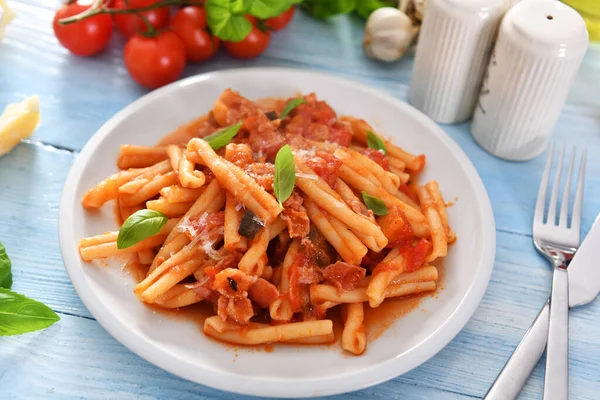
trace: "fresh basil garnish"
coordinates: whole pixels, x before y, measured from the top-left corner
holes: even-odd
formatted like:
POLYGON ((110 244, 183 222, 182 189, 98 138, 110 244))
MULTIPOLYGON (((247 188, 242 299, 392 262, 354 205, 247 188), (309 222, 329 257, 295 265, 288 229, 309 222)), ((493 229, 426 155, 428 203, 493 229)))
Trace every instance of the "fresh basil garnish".
POLYGON ((369 130, 367 130, 367 144, 369 148, 377 150, 382 150, 384 154, 387 154, 387 152, 385 144, 375 133, 369 130))
POLYGON ((249 34, 252 29, 252 23, 245 17, 243 9, 250 6, 247 1, 223 0, 208 0, 204 3, 207 14, 207 22, 212 33, 221 39, 227 41, 238 42, 242 40, 249 34))
POLYGON ((0 288, 0 336, 4 336, 15 335, 43 329, 55 323, 60 319, 56 313, 46 305, 5 288, 0 288))
POLYGON ((7 254, 4 246, 0 242, 0 288, 10 289, 12 282, 11 262, 7 254))
POLYGON ((132 246, 141 241, 158 233, 163 226, 167 223, 168 219, 164 214, 158 211, 148 209, 144 209, 138 211, 127 218, 120 229, 117 240, 117 245, 118 249, 124 249, 132 246))
POLYGON ((250 0, 249 12, 250 14, 259 18, 260 19, 265 19, 278 16, 283 12, 287 10, 293 5, 302 2, 302 0, 250 0))
POLYGON ((301 98, 296 98, 289 100, 281 114, 280 119, 284 119, 288 114, 301 104, 305 104, 306 100, 305 99, 300 97, 301 98))
POLYGON ((315 18, 324 19, 334 15, 352 12, 355 8, 358 1, 366 1, 364 0, 304 0, 301 5, 303 9, 315 18))
POLYGON ((380 199, 376 197, 370 195, 363 191, 361 194, 364 202, 368 209, 372 210, 374 214, 378 216, 382 216, 388 214, 388 209, 384 202, 380 199))
POLYGON ((242 125, 242 122, 237 123, 237 124, 224 128, 209 135, 203 138, 214 150, 218 150, 224 147, 231 142, 231 141, 237 134, 242 125))
POLYGON ((274 168, 274 193, 276 197, 281 205, 289 198, 293 191, 296 177, 295 170, 294 156, 289 145, 284 145, 278 152, 276 156, 274 168))

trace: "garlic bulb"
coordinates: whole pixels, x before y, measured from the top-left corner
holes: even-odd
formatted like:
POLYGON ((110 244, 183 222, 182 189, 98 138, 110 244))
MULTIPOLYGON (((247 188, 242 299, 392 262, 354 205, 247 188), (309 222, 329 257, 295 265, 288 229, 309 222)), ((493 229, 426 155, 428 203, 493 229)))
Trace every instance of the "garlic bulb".
POLYGON ((396 8, 390 7, 384 7, 376 10, 370 15, 366 23, 365 34, 363 44, 363 48, 365 52, 369 57, 383 61, 391 62, 400 59, 409 48, 417 33, 419 28, 412 25, 411 19, 403 12, 396 8))
POLYGON ((414 14, 415 18, 419 21, 422 21, 426 5, 426 0, 413 0, 414 14))

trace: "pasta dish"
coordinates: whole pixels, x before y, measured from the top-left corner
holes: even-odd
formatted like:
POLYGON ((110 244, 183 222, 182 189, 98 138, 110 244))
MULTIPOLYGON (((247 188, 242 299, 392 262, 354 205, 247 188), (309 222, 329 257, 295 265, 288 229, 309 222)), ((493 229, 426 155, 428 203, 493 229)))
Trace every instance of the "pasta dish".
POLYGON ((123 254, 136 259, 145 269, 145 278, 135 285, 134 293, 141 302, 173 310, 201 302, 211 303, 215 314, 204 320, 203 333, 215 339, 236 344, 252 345, 275 342, 317 344, 335 342, 330 311, 338 307, 344 325, 340 340, 343 349, 355 355, 364 353, 366 346, 364 319, 365 307, 378 308, 386 299, 436 291, 439 270, 432 263, 447 256, 448 246, 457 239, 449 225, 446 205, 436 181, 419 182, 419 174, 426 165, 425 155, 414 155, 392 143, 362 119, 337 115, 332 108, 313 94, 293 98, 252 101, 227 88, 209 113, 177 129, 155 146, 121 145, 117 163, 120 170, 85 193, 81 204, 87 209, 97 209, 113 199, 120 229, 80 240, 79 251, 84 262, 123 254))

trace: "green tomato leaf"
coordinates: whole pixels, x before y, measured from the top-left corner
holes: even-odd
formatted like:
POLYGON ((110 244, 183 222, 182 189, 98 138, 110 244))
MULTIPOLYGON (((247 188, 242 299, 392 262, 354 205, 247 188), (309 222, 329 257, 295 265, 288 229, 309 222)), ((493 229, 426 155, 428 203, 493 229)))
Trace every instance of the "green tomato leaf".
POLYGON ((378 137, 375 133, 369 130, 367 130, 367 144, 369 148, 377 150, 382 150, 384 154, 387 154, 387 152, 385 144, 382 139, 378 137))
POLYGON ((295 183, 295 177, 296 179, 294 157, 292 151, 289 145, 284 145, 278 152, 275 159, 274 184, 274 192, 276 197, 281 205, 289 198, 293 191, 295 183))
POLYGON ((207 14, 207 19, 209 27, 212 33, 223 40, 237 42, 242 40, 249 34, 252 29, 252 24, 245 17, 242 13, 237 13, 232 10, 242 10, 249 5, 249 0, 206 0, 205 7, 207 14))
POLYGON ((249 9, 249 13, 254 16, 260 19, 265 19, 277 16, 283 12, 289 9, 292 5, 297 3, 302 0, 253 0, 249 9))
POLYGON ((118 249, 124 249, 132 246, 141 241, 158 233, 163 226, 167 223, 168 219, 164 214, 158 211, 148 209, 144 209, 136 212, 127 218, 120 229, 117 240, 117 245, 118 249))
POLYGON ((381 0, 357 0, 356 3, 356 11, 359 16, 364 19, 367 19, 372 12, 380 8, 387 7, 395 7, 395 3, 391 1, 381 0))
POLYGON ((306 102, 304 98, 294 98, 287 103, 284 109, 281 114, 280 119, 284 118, 292 111, 297 107, 302 104, 305 104, 306 102))
POLYGON ((388 214, 388 209, 384 202, 380 199, 376 197, 370 195, 363 191, 361 194, 364 202, 367 207, 372 210, 374 214, 378 216, 382 216, 388 214))
POLYGON ((224 128, 205 137, 202 139, 205 141, 215 150, 221 149, 231 142, 231 141, 237 134, 242 125, 242 121, 237 124, 224 128))
POLYGON ((12 282, 11 262, 6 251, 5 247, 0 243, 0 288, 10 289, 12 282))
POLYGON ((306 0, 301 4, 305 10, 315 18, 324 19, 339 14, 343 14, 351 12, 355 9, 356 4, 364 0, 306 0))
POLYGON ((245 14, 249 11, 250 7, 254 1, 255 0, 232 0, 231 2, 231 6, 230 8, 232 13, 237 14, 245 14))
POLYGON ((4 336, 15 335, 43 329, 55 323, 60 319, 52 309, 45 305, 39 302, 16 293, 4 288, 0 288, 0 336, 4 336))

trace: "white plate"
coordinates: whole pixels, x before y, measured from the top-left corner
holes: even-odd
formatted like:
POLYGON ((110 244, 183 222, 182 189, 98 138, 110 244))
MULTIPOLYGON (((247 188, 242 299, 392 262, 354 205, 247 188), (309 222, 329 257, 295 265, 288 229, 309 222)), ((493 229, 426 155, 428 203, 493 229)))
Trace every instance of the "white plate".
POLYGON ((59 215, 60 246, 67 270, 74 287, 91 313, 106 330, 129 349, 154 364, 185 379, 223 390, 252 395, 292 397, 329 395, 361 389, 401 375, 423 363, 443 348, 462 329, 477 307, 489 282, 495 255, 495 225, 489 198, 477 172, 462 150, 434 123, 412 107, 390 96, 362 85, 320 73, 290 69, 258 68, 209 73, 185 79, 150 93, 128 106, 111 119, 92 137, 75 162, 64 186, 59 215), (111 204, 98 212, 86 212, 79 203, 85 191, 116 170, 115 162, 121 143, 149 145, 180 125, 208 111, 225 88, 232 88, 251 99, 314 92, 329 103, 338 113, 362 117, 374 124, 379 131, 394 138, 395 142, 411 152, 426 154, 428 163, 422 177, 438 180, 446 200, 458 200, 449 210, 450 222, 458 237, 445 262, 446 278, 438 298, 426 297, 418 309, 400 319, 379 338, 368 344, 366 352, 358 357, 344 355, 338 346, 293 347, 283 345, 272 352, 238 351, 238 358, 223 345, 207 339, 195 322, 169 318, 140 304, 132 292, 133 280, 120 272, 120 262, 112 261, 107 268, 82 262, 76 249, 80 238, 116 229, 111 204))

